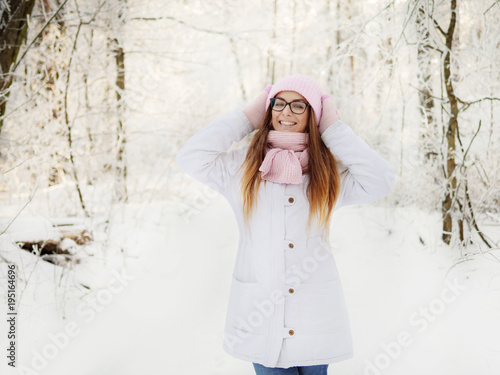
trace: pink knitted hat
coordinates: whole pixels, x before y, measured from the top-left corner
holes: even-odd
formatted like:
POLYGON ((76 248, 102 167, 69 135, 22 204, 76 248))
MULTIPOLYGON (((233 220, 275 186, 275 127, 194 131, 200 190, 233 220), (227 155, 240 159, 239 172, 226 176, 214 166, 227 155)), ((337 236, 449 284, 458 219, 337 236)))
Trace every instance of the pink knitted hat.
MULTIPOLYGON (((280 91, 294 91, 302 95, 306 99, 313 109, 316 122, 319 126, 322 112, 322 90, 319 84, 312 78, 306 75, 296 74, 283 78, 273 85, 271 86, 268 97, 266 101, 266 111, 270 104, 270 99, 274 98, 280 91)), ((327 97, 328 95, 323 96, 327 97)))

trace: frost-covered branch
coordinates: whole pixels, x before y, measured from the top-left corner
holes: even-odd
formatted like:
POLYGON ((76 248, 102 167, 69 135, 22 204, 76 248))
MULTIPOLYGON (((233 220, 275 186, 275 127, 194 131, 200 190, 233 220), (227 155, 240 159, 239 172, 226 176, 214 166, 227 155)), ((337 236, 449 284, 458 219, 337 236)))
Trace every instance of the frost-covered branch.
POLYGON ((500 0, 496 0, 483 14, 484 15, 489 12, 492 8, 500 2, 500 0))
POLYGON ((460 110, 464 111, 468 109, 471 105, 485 101, 489 100, 490 101, 500 101, 500 98, 492 97, 486 97, 476 100, 468 102, 464 101, 457 97, 457 100, 465 106, 460 110))
POLYGON ((68 109, 68 95, 71 70, 74 53, 76 49, 78 39, 83 22, 81 21, 78 26, 74 40, 73 46, 68 64, 67 73, 67 77, 65 86, 64 101, 64 105, 65 121, 68 133, 68 137, 69 153, 70 159, 73 169, 73 175, 75 179, 75 184, 77 191, 80 203, 85 216, 89 217, 90 216, 86 208, 80 186, 80 184, 74 159, 73 147, 72 132, 72 124, 70 123, 68 109))
POLYGON ((147 21, 152 21, 169 20, 174 21, 182 25, 192 29, 198 31, 211 34, 223 35, 227 35, 227 32, 219 31, 210 29, 200 28, 200 27, 189 24, 182 20, 169 16, 163 16, 159 17, 135 17, 131 18, 131 20, 136 21, 136 20, 147 21))
POLYGON ((437 21, 433 18, 432 19, 432 20, 436 29, 440 32, 442 36, 447 37, 447 33, 441 28, 437 21))

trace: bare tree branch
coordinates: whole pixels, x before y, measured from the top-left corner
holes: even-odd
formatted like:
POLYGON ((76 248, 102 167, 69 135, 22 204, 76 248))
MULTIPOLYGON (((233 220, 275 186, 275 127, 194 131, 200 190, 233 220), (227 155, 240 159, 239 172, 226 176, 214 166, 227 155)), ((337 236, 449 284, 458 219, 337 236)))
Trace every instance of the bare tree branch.
POLYGON ((166 20, 171 20, 197 31, 213 34, 222 35, 227 35, 227 33, 225 32, 207 29, 201 28, 187 23, 174 17, 169 16, 166 16, 162 17, 134 17, 130 19, 133 20, 153 21, 166 20))
POLYGON ((17 213, 14 217, 9 223, 6 227, 0 234, 0 236, 6 233, 6 232, 12 224, 22 212, 28 205, 32 200, 38 187, 39 179, 38 177, 35 186, 29 196, 28 199, 23 206, 17 213))
MULTIPOLYGON (((439 97, 431 95, 430 97, 434 98, 435 99, 439 100, 445 103, 449 100, 446 98, 439 97)), ((423 93, 423 90, 420 89, 410 84, 409 85, 409 86, 422 93, 423 93)))
POLYGON ((434 24, 434 25, 439 32, 446 38, 447 37, 447 33, 445 32, 444 31, 440 26, 437 21, 433 18, 432 19, 432 20, 434 24))
POLYGON ((64 99, 64 105, 65 121, 68 131, 68 136, 69 154, 71 163, 73 167, 73 174, 75 181, 76 188, 82 209, 85 215, 85 216, 89 217, 89 214, 86 208, 83 198, 81 190, 77 172, 74 160, 73 149, 72 130, 72 126, 69 120, 68 110, 67 105, 67 100, 69 88, 69 84, 71 72, 71 68, 73 57, 76 47, 79 35, 83 22, 81 21, 78 27, 73 45, 67 69, 67 76, 65 88, 64 99))
POLYGON ((472 105, 486 100, 495 101, 500 101, 500 98, 492 97, 487 97, 476 100, 469 102, 464 101, 460 99, 457 96, 457 100, 461 103, 465 105, 464 106, 461 110, 461 111, 465 111, 466 110, 472 105))
POLYGON ((492 8, 500 2, 500 0, 496 0, 483 14, 484 15, 492 8))
MULTIPOLYGON (((463 156, 463 160, 465 161, 467 155, 473 142, 480 130, 482 121, 480 119, 478 127, 471 140, 463 156)), ((461 145, 460 135, 459 138, 460 143, 461 145)))

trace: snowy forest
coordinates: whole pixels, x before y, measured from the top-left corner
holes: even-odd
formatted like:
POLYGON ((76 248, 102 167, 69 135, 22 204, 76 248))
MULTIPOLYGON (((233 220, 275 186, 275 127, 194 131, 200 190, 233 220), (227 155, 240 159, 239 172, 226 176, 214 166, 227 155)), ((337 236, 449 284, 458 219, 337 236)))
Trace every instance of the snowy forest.
POLYGON ((346 293, 355 344, 355 358, 329 366, 330 374, 498 374, 500 370, 500 61, 500 0, 290 0, 253 1, 231 0, 0 0, 0 311, 1 373, 24 374, 223 374, 253 374, 252 364, 230 357, 221 347, 230 276, 238 241, 237 227, 227 202, 220 195, 184 174, 175 163, 175 154, 193 134, 221 115, 249 103, 268 85, 289 74, 302 73, 314 77, 335 100, 341 119, 388 161, 396 175, 396 185, 390 195, 368 206, 343 208, 333 217, 331 241, 346 293), (15 272, 16 350, 9 350, 9 281, 15 272), (16 352, 16 367, 10 366, 9 352, 16 352))

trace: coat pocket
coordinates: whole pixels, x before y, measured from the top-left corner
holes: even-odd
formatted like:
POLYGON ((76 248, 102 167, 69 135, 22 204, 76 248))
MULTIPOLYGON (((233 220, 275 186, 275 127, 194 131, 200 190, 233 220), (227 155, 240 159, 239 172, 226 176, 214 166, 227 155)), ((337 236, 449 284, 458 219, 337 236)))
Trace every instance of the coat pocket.
POLYGON ((301 330, 305 333, 330 333, 338 331, 349 326, 347 309, 340 279, 321 282, 307 282, 301 284, 296 296, 299 307, 300 325, 301 330))
POLYGON ((233 275, 231 284, 229 300, 226 317, 226 330, 237 334, 240 338, 244 339, 253 334, 261 334, 266 332, 269 324, 269 318, 272 314, 274 310, 274 306, 271 302, 262 297, 261 289, 261 282, 244 282, 239 280, 233 275))

